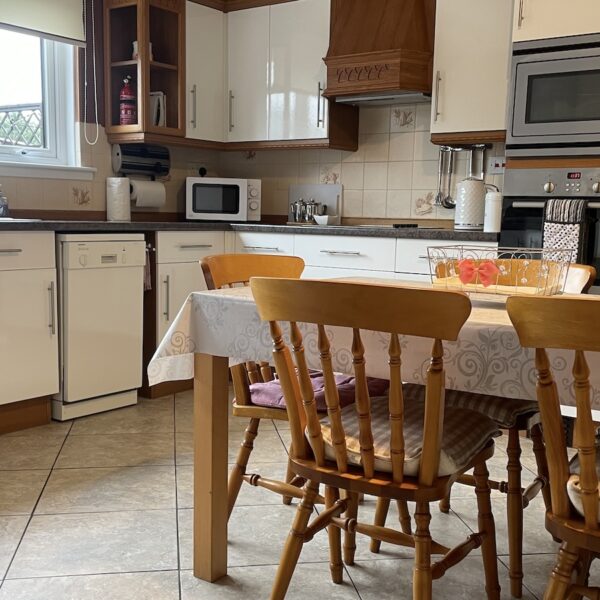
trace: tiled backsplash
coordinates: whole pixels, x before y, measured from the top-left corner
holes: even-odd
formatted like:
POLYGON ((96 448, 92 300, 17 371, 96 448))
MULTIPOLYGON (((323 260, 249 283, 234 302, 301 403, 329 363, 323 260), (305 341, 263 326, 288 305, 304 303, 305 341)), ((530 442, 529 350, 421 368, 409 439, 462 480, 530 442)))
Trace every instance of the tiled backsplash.
MULTIPOLYGON (((288 211, 288 188, 293 183, 342 183, 344 187, 344 217, 362 218, 429 219, 453 219, 453 211, 434 206, 437 183, 438 148, 429 142, 430 104, 361 107, 359 147, 355 153, 330 150, 289 150, 246 152, 220 152, 171 148, 171 174, 165 183, 167 190, 167 204, 159 210, 166 212, 185 212, 185 177, 197 174, 199 166, 205 166, 211 175, 262 179, 263 215, 286 215, 288 211)), ((81 163, 98 169, 92 181, 77 181, 20 177, 0 177, 12 209, 106 211, 105 179, 112 174, 110 146, 102 127, 98 144, 92 147, 81 141, 81 163)), ((455 162, 454 185, 464 178, 467 166, 467 154, 461 153, 455 162)), ((487 177, 490 182, 502 187, 502 176, 487 177)), ((504 155, 504 147, 500 145, 489 151, 495 155, 504 155)))
MULTIPOLYGON (((438 147, 430 143, 430 104, 361 107, 359 147, 355 153, 330 150, 264 151, 253 153, 223 153, 219 164, 222 176, 257 178, 263 181, 263 213, 283 215, 288 213, 288 186, 294 183, 342 183, 344 187, 344 217, 419 219, 453 219, 453 211, 434 206, 434 199, 437 191, 438 147)), ((454 186, 465 177, 467 166, 466 152, 457 156, 452 182, 454 186)), ((486 180, 501 187, 502 176, 492 176, 486 180)), ((489 151, 497 155, 504 155, 504 147, 500 145, 489 151)))

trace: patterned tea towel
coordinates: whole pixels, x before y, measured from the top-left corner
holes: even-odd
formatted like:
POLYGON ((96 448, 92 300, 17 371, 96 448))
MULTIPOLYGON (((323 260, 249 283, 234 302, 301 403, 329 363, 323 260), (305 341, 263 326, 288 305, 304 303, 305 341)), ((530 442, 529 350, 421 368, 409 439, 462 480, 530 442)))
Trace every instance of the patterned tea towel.
POLYGON ((571 262, 581 262, 587 242, 588 227, 586 217, 587 200, 579 199, 552 199, 547 202, 545 210, 543 233, 543 249, 552 249, 573 250, 571 262))

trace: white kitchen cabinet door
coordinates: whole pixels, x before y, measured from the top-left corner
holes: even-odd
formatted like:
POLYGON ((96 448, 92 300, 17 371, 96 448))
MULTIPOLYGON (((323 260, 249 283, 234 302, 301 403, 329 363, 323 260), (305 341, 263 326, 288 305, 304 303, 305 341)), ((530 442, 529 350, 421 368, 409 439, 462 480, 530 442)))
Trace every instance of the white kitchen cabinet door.
POLYGON ((225 32, 226 18, 224 12, 188 1, 186 7, 186 82, 187 96, 186 137, 214 141, 225 141, 225 110, 226 102, 225 95, 226 41, 225 32))
POLYGON ((269 32, 269 6, 230 12, 227 15, 228 59, 228 78, 229 96, 226 100, 227 106, 227 117, 228 141, 259 141, 268 139, 268 100, 269 32))
POLYGON ((207 289, 203 273, 199 262, 180 263, 157 264, 157 312, 156 316, 157 322, 157 346, 162 340, 190 293, 207 289))
POLYGON ((294 2, 272 5, 270 23, 270 76, 268 100, 269 112, 269 140, 277 140, 327 138, 327 100, 320 95, 326 84, 326 68, 323 58, 327 53, 329 42, 330 0, 298 0, 294 2))
POLYGON ((397 274, 389 271, 375 271, 359 269, 338 268, 326 267, 306 266, 302 274, 302 279, 328 279, 351 278, 363 278, 367 283, 367 280, 393 280, 397 279, 397 274))
POLYGON ((479 131, 493 131, 506 129, 506 112, 511 49, 512 3, 505 0, 437 0, 431 126, 431 134, 479 131))
POLYGON ((600 20, 600 2, 596 0, 571 0, 567 2, 563 0, 515 0, 513 38, 515 42, 557 37, 580 35, 598 32, 600 20))
POLYGON ((237 232, 236 238, 235 253, 266 254, 279 254, 290 255, 294 254, 294 235, 283 233, 266 233, 244 232, 237 232))
POLYGON ((56 279, 56 269, 32 269, 26 270, 0 271, 0 405, 54 394, 59 391, 56 279))

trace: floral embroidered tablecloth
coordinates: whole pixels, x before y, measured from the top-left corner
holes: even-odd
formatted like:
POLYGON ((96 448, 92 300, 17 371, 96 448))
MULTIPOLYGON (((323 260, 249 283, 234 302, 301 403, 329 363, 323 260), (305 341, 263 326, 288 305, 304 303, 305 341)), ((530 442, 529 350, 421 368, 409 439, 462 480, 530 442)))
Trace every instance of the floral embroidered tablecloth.
MULTIPOLYGON (((194 352, 230 357, 230 364, 251 360, 271 361, 272 344, 267 323, 261 322, 249 287, 191 293, 161 343, 148 367, 149 385, 167 381, 193 378, 194 352)), ((476 304, 457 341, 444 343, 446 388, 521 399, 535 399, 534 351, 521 348, 515 331, 502 305, 481 302, 476 304)), ((431 340, 405 336, 402 340, 402 376, 404 381, 423 384, 428 364, 431 340)), ((362 335, 366 353, 368 376, 388 378, 387 352, 389 335, 365 331, 362 335)), ((563 406, 572 406, 574 402, 571 371, 573 356, 569 352, 551 351, 550 355, 554 374, 563 406)), ((334 370, 344 373, 352 373, 351 331, 330 326, 327 330, 330 338, 334 370)), ((594 412, 600 421, 600 354, 589 353, 594 412)), ((303 325, 304 344, 310 368, 319 368, 315 326, 303 325)), ((572 410, 565 408, 565 414, 573 414, 572 410)))

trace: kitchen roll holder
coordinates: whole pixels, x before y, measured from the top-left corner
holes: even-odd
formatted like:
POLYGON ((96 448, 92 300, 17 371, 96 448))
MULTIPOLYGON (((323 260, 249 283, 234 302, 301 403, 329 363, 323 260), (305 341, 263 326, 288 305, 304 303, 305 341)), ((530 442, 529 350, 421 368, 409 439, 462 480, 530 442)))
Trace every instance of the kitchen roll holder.
POLYGON ((152 180, 167 177, 170 171, 170 156, 168 148, 162 146, 146 144, 116 144, 112 146, 112 167, 115 174, 119 174, 123 176, 136 176, 148 178, 152 180))

